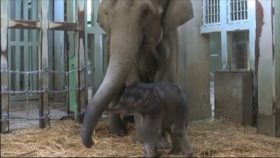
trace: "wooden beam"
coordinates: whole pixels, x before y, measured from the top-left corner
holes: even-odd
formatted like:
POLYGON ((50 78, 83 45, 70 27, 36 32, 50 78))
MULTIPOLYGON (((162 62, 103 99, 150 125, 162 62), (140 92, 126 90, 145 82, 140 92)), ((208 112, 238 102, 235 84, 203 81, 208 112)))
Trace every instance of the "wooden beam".
MULTIPOLYGON (((76 45, 78 46, 75 52, 76 52, 77 63, 78 69, 81 68, 85 68, 85 24, 86 19, 85 12, 85 1, 80 1, 76 0, 76 9, 77 17, 79 25, 79 28, 83 28, 78 32, 77 31, 76 41, 76 45)), ((77 74, 77 81, 76 81, 78 88, 82 86, 86 86, 84 88, 79 91, 77 91, 77 112, 80 113, 83 111, 81 110, 85 110, 88 100, 86 90, 87 90, 86 83, 86 73, 87 73, 86 69, 82 70, 84 71, 78 71, 77 74)), ((80 123, 82 122, 83 118, 81 117, 78 118, 78 119, 80 123)))
MULTIPOLYGON (((41 20, 42 28, 39 34, 39 39, 41 43, 39 46, 39 69, 42 69, 49 68, 48 61, 48 17, 49 1, 45 0, 40 0, 38 7, 40 8, 39 11, 39 19, 41 20)), ((40 103, 40 117, 46 116, 51 113, 50 112, 49 93, 50 92, 46 91, 42 93, 41 92, 39 97, 40 103)), ((49 77, 48 72, 44 72, 39 74, 40 85, 41 89, 45 90, 48 89, 49 83, 49 77)), ((45 117, 44 119, 41 119, 39 123, 41 128, 44 128, 50 125, 50 121, 49 117, 45 117)))

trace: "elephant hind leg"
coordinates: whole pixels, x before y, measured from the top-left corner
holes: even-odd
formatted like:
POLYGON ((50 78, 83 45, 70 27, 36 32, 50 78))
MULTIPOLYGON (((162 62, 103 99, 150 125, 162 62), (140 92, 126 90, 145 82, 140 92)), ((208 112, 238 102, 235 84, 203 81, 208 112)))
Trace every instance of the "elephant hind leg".
POLYGON ((114 135, 119 136, 126 136, 127 134, 127 129, 126 125, 123 124, 120 118, 120 114, 109 114, 109 132, 114 135))

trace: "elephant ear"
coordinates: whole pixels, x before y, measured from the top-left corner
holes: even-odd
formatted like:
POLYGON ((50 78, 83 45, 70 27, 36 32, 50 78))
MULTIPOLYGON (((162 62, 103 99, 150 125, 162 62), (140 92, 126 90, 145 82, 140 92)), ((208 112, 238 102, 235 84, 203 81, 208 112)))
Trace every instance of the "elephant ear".
POLYGON ((166 35, 170 32, 174 30, 178 27, 187 22, 194 17, 192 4, 191 0, 169 0, 165 9, 162 24, 164 35, 166 35))
POLYGON ((155 88, 150 89, 148 93, 144 93, 146 94, 144 98, 143 104, 140 106, 142 106, 141 108, 141 112, 144 113, 148 112, 154 108, 154 107, 158 106, 161 102, 162 97, 166 97, 164 95, 158 87, 153 87, 155 88))

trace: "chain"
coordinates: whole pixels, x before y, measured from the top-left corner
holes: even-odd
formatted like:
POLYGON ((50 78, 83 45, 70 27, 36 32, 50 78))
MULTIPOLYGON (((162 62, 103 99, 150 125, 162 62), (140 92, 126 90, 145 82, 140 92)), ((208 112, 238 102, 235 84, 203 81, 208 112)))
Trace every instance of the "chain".
POLYGON ((29 90, 29 75, 27 72, 26 77, 26 118, 28 118, 29 114, 29 92, 28 94, 29 90))
POLYGON ((17 94, 32 93, 42 93, 46 92, 53 93, 61 93, 69 91, 75 91, 82 90, 87 86, 83 85, 81 87, 72 89, 65 89, 67 88, 60 90, 50 90, 47 88, 43 90, 31 90, 15 91, 8 91, 6 87, 3 87, 0 94, 17 94))
POLYGON ((46 72, 60 74, 64 74, 75 73, 81 71, 85 69, 85 67, 80 68, 75 70, 67 71, 56 71, 50 70, 47 68, 43 69, 45 70, 28 71, 21 71, 11 70, 7 70, 7 69, 4 65, 1 70, 1 73, 12 73, 27 74, 34 74, 46 72))
POLYGON ((41 120, 47 118, 47 117, 51 119, 59 119, 65 117, 74 117, 84 114, 84 110, 85 111, 84 109, 81 113, 72 114, 68 114, 56 115, 47 114, 44 116, 40 117, 36 117, 20 118, 8 118, 8 115, 7 114, 3 115, 5 116, 4 119, 1 119, 0 122, 5 121, 14 121, 18 122, 25 121, 37 120, 41 120))
POLYGON ((46 68, 44 70, 30 71, 23 71, 9 70, 7 69, 7 65, 1 65, 1 73, 15 73, 24 74, 26 77, 26 86, 25 90, 19 91, 9 91, 7 87, 5 86, 2 87, 0 95, 1 94, 26 94, 26 118, 9 118, 8 113, 4 114, 4 118, 0 119, 1 123, 3 121, 18 121, 37 120, 41 120, 47 118, 59 118, 59 119, 63 117, 75 117, 84 114, 85 110, 84 108, 81 112, 81 113, 72 114, 68 114, 68 92, 71 91, 77 91, 82 90, 87 86, 85 85, 81 85, 81 86, 77 88, 69 89, 68 82, 69 74, 71 73, 75 73, 81 71, 82 71, 86 68, 84 67, 75 70, 67 71, 53 71, 46 68), (32 93, 45 93, 43 92, 56 93, 61 93, 66 92, 67 94, 66 108, 66 113, 62 115, 52 115, 48 113, 41 117, 34 117, 36 118, 29 117, 29 109, 30 111, 29 102, 29 94, 32 93), (54 73, 61 74, 65 74, 67 78, 66 85, 64 89, 58 90, 51 90, 46 87, 45 86, 43 90, 30 90, 29 85, 29 81, 30 75, 39 73, 43 73, 44 72, 54 73))

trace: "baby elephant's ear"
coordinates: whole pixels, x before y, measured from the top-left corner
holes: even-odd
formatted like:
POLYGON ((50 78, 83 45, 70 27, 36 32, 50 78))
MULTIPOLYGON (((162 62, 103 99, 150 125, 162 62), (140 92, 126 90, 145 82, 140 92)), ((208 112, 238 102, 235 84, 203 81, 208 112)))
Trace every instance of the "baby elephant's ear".
POLYGON ((140 111, 142 113, 147 113, 155 107, 157 106, 157 103, 155 102, 151 102, 149 103, 145 103, 141 105, 142 107, 140 111))
POLYGON ((161 101, 162 97, 164 97, 164 95, 158 87, 156 87, 148 93, 147 92, 145 98, 146 96, 144 103, 140 106, 142 106, 141 111, 142 112, 148 112, 158 105, 161 101))

